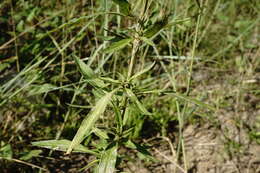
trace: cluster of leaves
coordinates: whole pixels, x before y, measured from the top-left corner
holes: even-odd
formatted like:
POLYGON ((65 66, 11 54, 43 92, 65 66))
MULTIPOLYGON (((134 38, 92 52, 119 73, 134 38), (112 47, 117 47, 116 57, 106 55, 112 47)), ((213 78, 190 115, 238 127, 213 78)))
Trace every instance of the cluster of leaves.
MULTIPOLYGON (((176 23, 176 22, 168 23, 169 14, 153 24, 148 19, 144 19, 144 14, 140 17, 134 16, 131 12, 131 6, 127 0, 113 0, 119 7, 121 13, 123 14, 125 18, 128 17, 137 22, 134 29, 130 30, 130 34, 125 33, 123 37, 117 38, 111 45, 104 49, 104 53, 113 53, 117 52, 130 44, 132 45, 131 61, 129 67, 127 76, 118 72, 116 78, 104 77, 99 76, 86 64, 79 58, 74 55, 74 59, 77 65, 79 70, 86 80, 87 83, 91 85, 95 93, 99 93, 99 99, 82 122, 77 132, 72 141, 64 140, 53 140, 34 142, 33 145, 66 151, 67 155, 73 151, 80 151, 96 155, 99 159, 94 161, 94 163, 99 162, 97 169, 98 172, 113 172, 116 164, 118 148, 122 146, 129 148, 135 149, 149 159, 152 157, 147 150, 131 140, 137 128, 139 128, 133 118, 135 118, 135 114, 143 119, 143 115, 148 116, 152 115, 139 99, 137 95, 143 95, 144 93, 157 94, 172 94, 172 96, 200 105, 210 108, 211 107, 197 100, 188 98, 186 96, 169 91, 150 88, 144 88, 141 86, 136 85, 138 78, 147 72, 151 71, 155 64, 155 62, 132 75, 132 69, 131 62, 133 62, 140 46, 140 41, 155 48, 155 45, 151 39, 163 29, 176 23), (105 130, 100 128, 96 127, 96 123, 108 108, 107 108, 110 104, 112 108, 112 116, 114 116, 116 121, 115 126, 105 130), (100 144, 95 146, 98 148, 90 150, 80 144, 92 134, 94 134, 100 138, 100 144)), ((147 5, 146 3, 143 10, 146 11, 147 5)), ((114 37, 119 37, 116 33, 114 37)))
MULTIPOLYGON (((4 130, 0 135, 9 138, 8 134, 13 134, 10 141, 16 138, 14 132, 19 132, 28 121, 32 121, 32 134, 37 137, 32 140, 45 139, 49 140, 32 142, 33 146, 62 151, 67 153, 76 152, 91 154, 97 157, 83 169, 88 169, 93 166, 99 172, 114 172, 121 156, 117 153, 121 147, 136 150, 142 158, 153 160, 147 148, 136 142, 141 133, 147 133, 153 128, 165 135, 169 122, 173 120, 179 129, 178 140, 182 140, 182 132, 185 121, 197 110, 198 106, 208 110, 215 110, 214 107, 189 96, 190 91, 182 91, 181 85, 185 85, 185 89, 191 87, 185 82, 190 80, 192 66, 188 69, 186 64, 195 59, 202 60, 198 57, 194 57, 193 49, 212 46, 203 55, 213 55, 212 60, 230 50, 257 22, 238 20, 234 26, 240 29, 236 34, 233 30, 224 44, 221 39, 208 39, 202 42, 211 24, 211 20, 215 17, 222 22, 230 23, 225 13, 218 13, 220 1, 214 2, 206 2, 215 5, 215 9, 212 15, 203 15, 211 13, 212 8, 205 9, 198 1, 192 2, 182 2, 180 14, 167 11, 167 5, 170 1, 135 0, 131 1, 123 0, 107 0, 88 3, 76 3, 72 0, 65 3, 56 1, 41 2, 19 1, 11 5, 5 0, 0 7, 10 6, 10 13, 3 13, 0 19, 8 28, 10 32, 4 33, 0 25, 0 50, 4 57, 0 64, 0 106, 4 108, 0 112, 7 116, 9 107, 18 118, 27 115, 11 128, 7 117, 6 125, 0 125, 4 130), (203 27, 198 43, 193 45, 194 35, 198 35, 195 25, 200 23, 200 15, 209 20, 203 27), (146 119, 156 122, 155 128, 150 124, 146 132, 142 132, 146 119), (11 73, 2 79, 2 72, 12 71, 15 63, 18 72, 11 73), (175 64, 180 60, 187 60, 179 69, 175 64), (21 102, 25 105, 24 100, 26 104, 21 111, 15 109, 21 102), (223 45, 223 49, 215 46, 218 41, 223 45), (111 12, 114 7, 118 7, 116 12, 111 12), (107 17, 111 17, 111 28, 107 17), (15 49, 9 47, 13 42, 15 49), (114 29, 114 20, 118 27, 114 29), (82 11, 79 15, 74 12, 82 11), (65 9, 71 6, 71 10, 65 9), (170 30, 170 32, 160 32, 170 30)), ((42 154, 42 150, 34 150, 14 154, 13 149, 18 150, 8 142, 1 142, 0 159, 18 161, 12 158, 18 158, 22 161, 28 161, 42 154)), ((251 138, 259 142, 259 133, 252 131, 251 138)), ((237 65, 243 70, 244 64, 238 61, 237 65)), ((245 47, 255 48, 255 45, 246 44, 245 47)), ((205 97, 206 93, 200 93, 198 97, 205 97)), ((224 28, 220 33, 229 31, 224 28)), ((229 2, 225 2, 223 8, 227 6, 229 2)), ((216 37, 222 34, 212 34, 216 37)), ((19 141, 24 137, 18 136, 19 141)), ((178 147, 182 146, 180 141, 178 147)))

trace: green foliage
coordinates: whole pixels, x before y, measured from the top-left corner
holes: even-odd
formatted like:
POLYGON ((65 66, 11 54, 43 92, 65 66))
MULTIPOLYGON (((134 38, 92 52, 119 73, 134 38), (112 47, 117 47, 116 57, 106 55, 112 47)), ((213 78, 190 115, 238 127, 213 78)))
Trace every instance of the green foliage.
POLYGON ((115 167, 117 158, 117 154, 118 146, 117 144, 113 144, 113 146, 109 146, 111 147, 104 151, 103 151, 100 162, 97 168, 97 173, 113 173, 115 171, 115 167))
POLYGON ((95 107, 93 107, 88 116, 86 116, 77 132, 77 133, 74 137, 68 149, 67 150, 67 154, 68 154, 73 150, 75 146, 79 145, 84 139, 87 135, 88 136, 92 129, 92 128, 95 124, 95 123, 98 119, 104 112, 114 93, 118 90, 117 89, 108 93, 104 96, 97 102, 95 107))
POLYGON ((256 132, 252 131, 249 133, 250 138, 256 142, 256 143, 260 145, 260 132, 256 132))
MULTIPOLYGON (((99 172, 115 172, 125 163, 118 160, 131 161, 130 155, 151 163, 157 160, 147 145, 156 136, 171 136, 177 152, 173 162, 185 167, 185 171, 189 173, 185 154, 184 135, 185 127, 195 123, 199 127, 212 116, 214 112, 220 112, 224 108, 237 109, 242 106, 242 97, 247 94, 253 98, 259 95, 256 76, 260 62, 257 58, 258 47, 255 41, 257 37, 256 27, 259 22, 258 6, 254 1, 249 2, 241 0, 229 2, 219 1, 198 1, 108 0, 83 2, 75 1, 6 1, 0 2, 0 140, 0 157, 9 162, 15 159, 24 165, 26 161, 48 167, 47 162, 42 162, 43 157, 55 157, 59 151, 77 154, 92 155, 94 159, 81 169, 99 172), (238 87, 230 91, 218 87, 219 83, 228 85, 228 79, 218 79, 230 73, 239 74, 241 81, 234 77, 230 83, 238 87), (250 77, 250 85, 243 81, 250 77), (121 149, 128 149, 121 155, 121 149), (50 153, 43 152, 48 148, 50 153), (236 99, 230 101, 228 97, 236 99), (45 148, 39 151, 38 147, 45 148)), ((259 143, 259 133, 256 127, 250 125, 248 135, 253 142, 259 143)), ((227 144, 231 152, 241 151, 242 145, 231 139, 227 144)), ((31 172, 30 165, 24 172, 31 172)), ((5 163, 4 168, 10 167, 5 163)))
POLYGON ((128 45, 129 43, 133 41, 133 39, 131 38, 126 38, 128 39, 123 39, 119 41, 112 43, 109 47, 104 50, 104 53, 112 53, 121 49, 128 45))
MULTIPOLYGON (((49 140, 34 142, 32 142, 32 145, 35 146, 42 147, 55 150, 64 151, 68 150, 72 143, 72 141, 67 140, 63 139, 65 140, 49 140)), ((74 149, 75 152, 80 152, 94 154, 94 155, 98 153, 96 153, 88 149, 82 145, 78 144, 76 145, 75 145, 73 149, 74 149)))
POLYGON ((42 152, 42 150, 31 150, 31 151, 24 153, 22 157, 18 158, 21 160, 27 161, 33 159, 31 158, 39 156, 42 152))
POLYGON ((125 15, 129 15, 131 11, 131 4, 126 0, 111 0, 118 5, 121 13, 125 15))
POLYGON ((139 109, 140 113, 146 115, 150 115, 151 113, 150 114, 142 104, 131 90, 127 88, 125 88, 125 90, 128 96, 132 102, 133 102, 137 109, 139 109))
POLYGON ((8 159, 12 159, 13 156, 13 152, 10 144, 5 144, 2 142, 1 141, 0 156, 1 158, 8 159))
POLYGON ((143 35, 144 37, 149 38, 153 37, 155 35, 166 26, 167 26, 168 22, 168 17, 166 17, 163 19, 158 21, 152 25, 146 30, 145 31, 143 35))
POLYGON ((96 76, 92 69, 88 66, 81 60, 77 57, 75 55, 75 59, 74 57, 76 63, 79 68, 79 69, 82 74, 88 81, 93 87, 101 87, 101 88, 105 86, 104 82, 96 76))

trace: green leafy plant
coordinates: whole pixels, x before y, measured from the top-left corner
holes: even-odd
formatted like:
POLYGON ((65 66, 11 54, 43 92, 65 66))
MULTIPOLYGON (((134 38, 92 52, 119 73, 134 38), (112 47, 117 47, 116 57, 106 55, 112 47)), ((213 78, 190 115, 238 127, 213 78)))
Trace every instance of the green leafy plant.
POLYGON ((247 172, 257 172, 255 163, 250 161, 258 159, 254 152, 248 156, 248 151, 255 151, 255 145, 260 143, 258 115, 259 101, 259 47, 257 43, 259 16, 259 4, 254 0, 218 1, 140 0, 104 0, 76 1, 72 0, 60 1, 14 1, 2 0, 0 4, 0 147, 0 172, 52 172, 63 168, 67 172, 75 171, 98 172, 119 172, 142 168, 150 170, 154 168, 154 164, 158 165, 157 169, 173 168, 173 172, 193 172, 202 168, 205 158, 224 168, 227 161, 234 163, 234 171, 247 172), (209 145, 214 147, 214 152, 206 152, 202 155, 196 151, 198 140, 200 146, 209 145), (215 160, 214 154, 224 158, 215 160), (243 158, 243 165, 239 162, 239 157, 243 158), (65 164, 58 164, 61 158, 65 164), (170 168, 164 164, 171 164, 170 168))
MULTIPOLYGON (((152 116, 153 112, 149 111, 143 102, 140 96, 144 96, 148 94, 172 94, 172 96, 207 108, 214 109, 210 106, 195 99, 191 99, 185 95, 179 94, 174 91, 163 89, 156 89, 143 86, 139 79, 143 75, 151 72, 156 65, 156 62, 145 62, 147 65, 138 71, 135 71, 136 61, 138 61, 140 49, 151 46, 158 55, 158 53, 153 38, 163 29, 175 24, 176 22, 169 22, 170 14, 166 14, 158 19, 154 22, 150 20, 148 10, 149 12, 149 1, 144 1, 140 4, 140 10, 138 12, 132 11, 131 4, 125 0, 113 0, 114 3, 119 6, 119 11, 124 15, 114 13, 127 21, 128 18, 132 23, 133 27, 128 26, 121 28, 119 32, 124 33, 125 37, 116 40, 103 50, 103 54, 115 54, 125 49, 129 45, 131 52, 130 58, 128 60, 128 66, 127 70, 121 74, 119 70, 114 77, 100 76, 91 67, 74 54, 74 60, 86 83, 92 87, 92 92, 99 95, 94 107, 89 112, 85 117, 72 141, 66 140, 52 140, 33 142, 32 144, 36 146, 65 151, 68 155, 72 152, 82 152, 94 154, 98 159, 90 164, 96 165, 96 171, 100 173, 110 173, 114 172, 118 155, 118 149, 122 146, 136 150, 148 159, 153 159, 148 150, 132 141, 142 126, 143 120, 146 117, 152 116), (116 121, 112 123, 113 126, 105 130, 96 126, 101 116, 114 116, 116 121), (94 134, 99 137, 99 142, 93 145, 97 148, 91 150, 80 144, 87 138, 94 134), (139 12, 142 15, 134 15, 139 12)), ((121 33, 111 32, 116 39, 121 33)))

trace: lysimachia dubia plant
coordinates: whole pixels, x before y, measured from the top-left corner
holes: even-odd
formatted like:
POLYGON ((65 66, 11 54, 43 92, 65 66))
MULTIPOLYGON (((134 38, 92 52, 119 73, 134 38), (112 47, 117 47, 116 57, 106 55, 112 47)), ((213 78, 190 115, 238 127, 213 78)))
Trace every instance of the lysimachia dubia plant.
MULTIPOLYGON (((132 5, 126 0, 112 0, 119 8, 119 13, 108 13, 113 15, 117 15, 126 20, 130 20, 133 25, 128 28, 122 28, 124 34, 114 32, 106 30, 115 37, 103 51, 104 54, 111 53, 115 53, 129 46, 131 50, 128 67, 126 74, 117 73, 117 77, 115 78, 101 76, 95 73, 94 70, 78 57, 74 55, 75 62, 80 72, 88 84, 92 86, 94 93, 98 93, 99 98, 95 105, 85 117, 75 135, 72 141, 64 139, 62 140, 52 140, 33 142, 32 145, 53 149, 64 151, 68 154, 72 152, 81 152, 95 155, 97 159, 90 163, 88 166, 97 165, 95 171, 102 173, 107 173, 114 172, 118 155, 118 149, 122 146, 136 150, 146 158, 153 159, 146 149, 132 140, 135 133, 140 129, 133 120, 133 114, 142 116, 150 116, 153 112, 149 112, 140 99, 139 95, 146 93, 159 93, 163 91, 146 88, 136 85, 139 77, 152 70, 156 63, 151 63, 139 71, 136 71, 134 68, 139 49, 144 45, 148 45, 156 48, 152 40, 161 30, 176 23, 176 21, 170 22, 171 14, 165 14, 155 21, 152 21, 149 17, 148 9, 152 1, 146 0, 141 1, 141 7, 139 11, 140 15, 136 15, 132 9, 132 5), (115 126, 105 130, 96 126, 97 122, 103 114, 106 114, 106 110, 112 110, 115 121, 115 126), (100 138, 100 142, 96 145, 96 149, 89 149, 85 146, 81 144, 85 139, 90 137, 93 133, 100 138)), ((196 104, 201 104, 200 102, 175 94, 174 96, 194 102, 196 104)))

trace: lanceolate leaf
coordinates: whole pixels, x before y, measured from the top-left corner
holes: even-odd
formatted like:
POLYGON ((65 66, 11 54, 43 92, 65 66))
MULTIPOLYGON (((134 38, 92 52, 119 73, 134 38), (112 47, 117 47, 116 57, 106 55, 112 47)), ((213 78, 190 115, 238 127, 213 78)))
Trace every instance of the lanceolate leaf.
POLYGON ((168 22, 168 17, 165 17, 165 18, 159 21, 158 21, 146 30, 143 36, 147 38, 151 38, 152 37, 156 34, 162 29, 166 26, 167 26, 168 22))
POLYGON ((207 108, 214 111, 215 110, 217 110, 214 107, 208 104, 204 103, 203 102, 196 99, 192 98, 189 97, 179 93, 174 93, 170 91, 160 90, 151 90, 147 91, 144 91, 140 93, 145 94, 157 93, 155 94, 162 93, 169 94, 174 96, 180 99, 182 99, 186 101, 197 105, 203 107, 207 108))
POLYGON ((94 127, 92 131, 94 133, 102 139, 109 139, 109 138, 106 132, 100 129, 94 127))
POLYGON ((81 172, 86 171, 93 166, 97 164, 96 163, 100 162, 98 161, 100 160, 96 159, 94 160, 89 163, 84 167, 78 170, 78 172, 81 172))
POLYGON ((131 38, 125 38, 127 39, 123 39, 117 42, 112 43, 109 47, 104 50, 104 53, 111 53, 121 49, 128 45, 132 40, 133 42, 133 39, 131 38))
POLYGON ((132 76, 130 79, 131 80, 138 77, 143 74, 147 72, 154 67, 155 63, 154 61, 153 63, 145 68, 141 71, 132 76))
POLYGON ((29 95, 36 95, 48 92, 53 90, 57 88, 57 87, 51 84, 46 84, 48 83, 41 85, 32 85, 32 86, 29 91, 29 95))
POLYGON ((127 107, 125 111, 125 113, 123 119, 123 126, 126 125, 129 117, 130 111, 129 107, 127 107))
POLYGON ((126 0, 111 0, 118 5, 119 5, 120 14, 121 13, 125 15, 129 15, 130 13, 131 7, 130 3, 126 0))
POLYGON ((207 104, 195 99, 189 97, 184 95, 175 93, 172 93, 170 94, 176 97, 184 100, 195 104, 200 106, 205 107, 209 109, 214 111, 216 109, 212 106, 207 104))
MULTIPOLYGON (((66 151, 69 147, 71 145, 71 141, 69 140, 64 139, 62 140, 48 140, 33 142, 32 143, 33 146, 36 146, 50 149, 62 151, 66 151)), ((92 154, 97 155, 97 153, 88 149, 82 145, 80 144, 79 144, 75 146, 74 149, 75 152, 89 153, 92 154)))
POLYGON ((42 152, 42 150, 31 150, 31 151, 24 153, 22 157, 18 158, 21 160, 27 161, 28 160, 33 159, 31 158, 39 156, 42 152))
POLYGON ((13 155, 13 152, 10 144, 8 144, 2 147, 0 146, 1 147, 0 150, 0 157, 7 159, 12 159, 13 155))
POLYGON ((97 173, 113 173, 114 171, 116 162, 117 154, 118 145, 116 143, 115 145, 105 151, 104 152, 101 157, 101 159, 97 169, 97 173))
POLYGON ((138 99, 136 96, 130 89, 126 88, 125 89, 125 90, 127 94, 131 101, 132 101, 142 114, 147 115, 151 115, 151 113, 146 110, 146 109, 138 99))
POLYGON ((93 70, 87 65, 79 58, 75 56, 74 57, 75 61, 77 65, 78 66, 81 73, 87 80, 88 78, 88 81, 92 86, 97 87, 101 87, 101 88, 105 87, 105 85, 103 81, 97 77, 93 70))
POLYGON ((155 47, 155 43, 154 45, 153 41, 148 38, 144 37, 141 37, 139 38, 147 44, 153 47, 155 47))
POLYGON ((126 147, 137 150, 137 151, 143 155, 145 157, 150 160, 154 160, 155 162, 155 159, 146 148, 138 144, 133 142, 130 140, 128 140, 128 141, 124 143, 126 147))
POLYGON ((88 115, 83 121, 81 125, 73 139, 67 151, 67 155, 68 154, 78 145, 83 141, 86 136, 88 136, 92 128, 95 124, 95 123, 99 118, 101 114, 103 114, 110 100, 113 95, 117 90, 118 89, 115 89, 101 98, 96 104, 96 106, 92 108, 92 109, 88 115))

